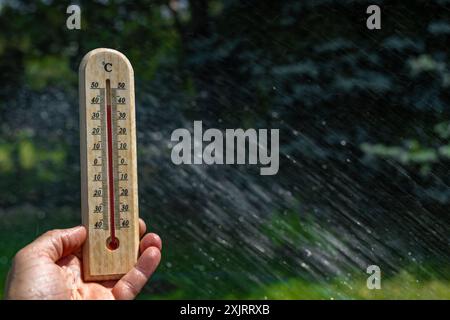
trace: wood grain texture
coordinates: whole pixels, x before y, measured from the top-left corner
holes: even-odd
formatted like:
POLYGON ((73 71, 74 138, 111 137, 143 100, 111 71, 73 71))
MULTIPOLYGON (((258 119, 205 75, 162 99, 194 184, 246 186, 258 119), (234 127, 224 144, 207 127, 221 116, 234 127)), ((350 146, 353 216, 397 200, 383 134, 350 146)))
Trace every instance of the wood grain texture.
POLYGON ((80 151, 82 210, 82 222, 88 231, 88 237, 83 249, 83 273, 85 281, 109 280, 118 279, 126 273, 135 265, 138 256, 139 244, 138 198, 135 117, 134 76, 132 66, 126 57, 116 50, 101 48, 88 52, 80 64, 79 73, 80 120, 80 151), (105 184, 108 174, 105 170, 105 151, 106 145, 104 130, 94 135, 94 128, 101 127, 105 130, 105 121, 104 117, 106 106, 105 91, 107 78, 112 87, 111 98, 115 103, 120 98, 125 98, 126 103, 114 105, 118 112, 126 112, 126 120, 115 121, 113 149, 118 147, 118 143, 126 143, 127 150, 107 150, 116 152, 116 165, 114 173, 115 193, 120 201, 115 201, 116 215, 116 235, 119 241, 119 247, 115 250, 108 249, 107 240, 111 234, 109 222, 109 210, 108 205, 109 193, 105 184), (96 104, 91 103, 92 99, 103 95, 103 100, 96 104), (126 128, 126 135, 118 135, 119 128, 126 128), (93 119, 93 113, 98 111, 101 115, 100 119, 93 119), (94 145, 100 141, 102 150, 95 150, 94 145), (119 83, 125 83, 125 89, 117 90, 119 83), (127 196, 119 197, 118 193, 127 190, 127 196), (102 196, 94 196, 95 191, 101 189, 102 196), (101 175, 101 181, 95 181, 94 175, 101 175), (92 88, 92 82, 98 82, 98 88, 92 88), (103 206, 101 212, 95 212, 99 205, 103 206), (122 174, 126 174, 127 180, 121 180, 122 174), (127 210, 122 212, 122 205, 127 205, 127 210), (125 159, 125 163, 120 164, 121 159, 125 159))

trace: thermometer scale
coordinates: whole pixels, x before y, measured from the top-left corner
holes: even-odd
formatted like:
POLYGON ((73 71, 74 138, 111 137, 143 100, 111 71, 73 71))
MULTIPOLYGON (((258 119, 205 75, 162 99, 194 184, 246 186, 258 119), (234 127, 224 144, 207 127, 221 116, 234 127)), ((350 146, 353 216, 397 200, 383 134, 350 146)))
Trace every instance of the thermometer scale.
POLYGON ((136 137, 135 120, 134 87, 133 69, 128 59, 120 52, 110 49, 100 48, 89 52, 81 61, 79 72, 80 106, 80 146, 82 213, 82 221, 88 232, 87 240, 83 248, 83 272, 85 281, 118 279, 130 270, 137 261, 139 244, 138 200, 137 187, 136 137))

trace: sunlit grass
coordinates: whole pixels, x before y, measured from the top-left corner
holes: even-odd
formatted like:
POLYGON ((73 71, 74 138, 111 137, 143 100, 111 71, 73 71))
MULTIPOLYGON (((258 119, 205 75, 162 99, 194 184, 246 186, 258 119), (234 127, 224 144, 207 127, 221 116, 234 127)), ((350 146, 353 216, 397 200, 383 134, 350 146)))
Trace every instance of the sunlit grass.
MULTIPOLYGON (((348 280, 341 280, 337 278, 329 281, 308 281, 294 278, 281 282, 264 285, 255 291, 249 288, 250 292, 242 292, 235 294, 228 294, 220 292, 211 295, 211 299, 273 300, 368 300, 429 300, 446 300, 450 299, 450 281, 439 279, 418 280, 414 274, 403 271, 382 281, 381 289, 375 289, 371 290, 367 288, 365 278, 359 276, 350 281, 348 280)), ((200 298, 181 288, 170 293, 161 295, 141 294, 139 299, 195 299, 200 298)))
MULTIPOLYGON (((384 280, 382 279, 381 289, 368 289, 366 285, 366 279, 361 278, 350 281, 334 280, 327 282, 309 282, 296 279, 292 279, 282 283, 270 284, 259 290, 241 298, 248 299, 350 299, 446 299, 450 299, 450 282, 444 280, 432 279, 423 281, 419 280, 412 274, 402 270, 399 274, 384 280)), ((229 298, 239 298, 230 296, 229 298)))
POLYGON ((13 169, 14 165, 14 164, 11 153, 12 153, 12 146, 8 144, 1 144, 0 147, 0 173, 7 172, 11 171, 13 169))

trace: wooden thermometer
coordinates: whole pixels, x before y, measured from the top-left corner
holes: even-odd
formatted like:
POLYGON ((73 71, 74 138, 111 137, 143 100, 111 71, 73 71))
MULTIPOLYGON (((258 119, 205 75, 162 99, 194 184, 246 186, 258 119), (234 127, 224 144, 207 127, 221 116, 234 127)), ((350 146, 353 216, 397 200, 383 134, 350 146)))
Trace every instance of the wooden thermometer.
POLYGON ((133 70, 129 61, 122 53, 111 49, 100 48, 89 52, 83 59, 79 67, 81 178, 82 220, 88 232, 87 240, 83 249, 83 272, 85 281, 118 279, 130 270, 137 261, 139 241, 137 173, 134 86, 133 70))

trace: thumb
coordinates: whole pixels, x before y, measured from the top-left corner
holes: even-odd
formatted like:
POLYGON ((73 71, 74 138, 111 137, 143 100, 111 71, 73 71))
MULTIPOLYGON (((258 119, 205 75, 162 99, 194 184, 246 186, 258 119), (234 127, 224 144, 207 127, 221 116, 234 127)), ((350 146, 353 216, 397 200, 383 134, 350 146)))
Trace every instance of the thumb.
POLYGON ((40 236, 25 248, 24 249, 32 254, 36 253, 37 254, 46 256, 55 262, 61 258, 73 253, 79 249, 86 240, 86 229, 82 226, 77 226, 77 227, 66 229, 58 229, 49 231, 40 236))

